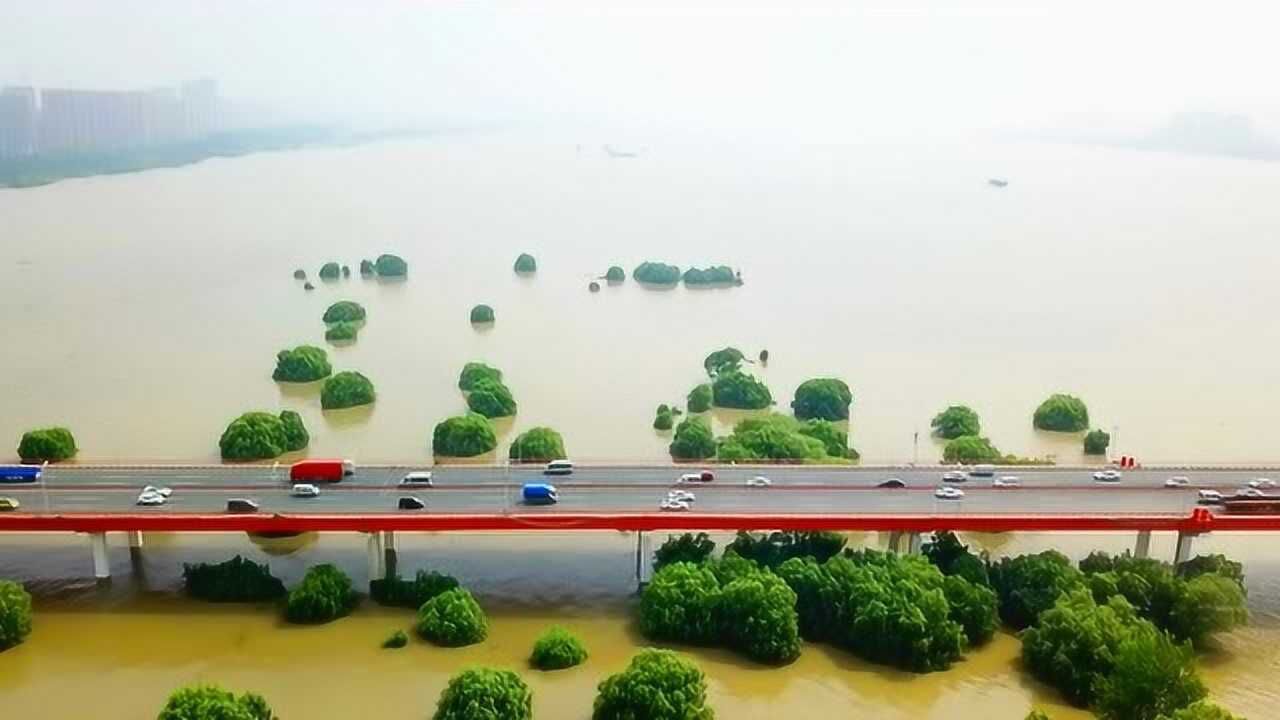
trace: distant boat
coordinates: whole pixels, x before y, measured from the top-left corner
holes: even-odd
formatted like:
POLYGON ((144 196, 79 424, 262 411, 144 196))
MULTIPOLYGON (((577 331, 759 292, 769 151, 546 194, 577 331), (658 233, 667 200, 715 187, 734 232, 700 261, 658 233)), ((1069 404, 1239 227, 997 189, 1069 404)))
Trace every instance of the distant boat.
POLYGON ((988 179, 988 184, 993 187, 999 188, 1003 188, 1008 186, 1008 181, 1003 179, 995 178, 988 179))
POLYGON ((617 150, 609 145, 604 145, 604 150, 611 158, 635 158, 639 156, 639 154, 635 152, 617 150))

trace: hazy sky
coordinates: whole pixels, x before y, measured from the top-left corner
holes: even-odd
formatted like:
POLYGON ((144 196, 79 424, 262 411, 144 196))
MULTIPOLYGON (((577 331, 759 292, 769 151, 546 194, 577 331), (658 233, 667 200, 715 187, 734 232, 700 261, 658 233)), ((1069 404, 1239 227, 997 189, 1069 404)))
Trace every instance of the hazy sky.
POLYGON ((894 0, 838 3, 758 2, 501 2, 278 0, 0 0, 0 82, 86 87, 146 87, 206 74, 219 79, 225 95, 265 102, 300 113, 397 122, 439 117, 490 123, 602 123, 643 129, 773 133, 803 137, 966 132, 993 128, 1143 128, 1183 109, 1241 113, 1274 127, 1280 117, 1280 45, 1272 38, 1280 15, 1273 2, 1232 0, 894 0))

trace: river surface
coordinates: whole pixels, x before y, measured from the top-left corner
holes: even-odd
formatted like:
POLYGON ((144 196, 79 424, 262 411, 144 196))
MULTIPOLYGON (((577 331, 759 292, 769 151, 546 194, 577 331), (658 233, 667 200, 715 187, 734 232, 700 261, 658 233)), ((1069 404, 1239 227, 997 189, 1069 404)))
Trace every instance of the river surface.
MULTIPOLYGON (((755 367, 786 412, 795 387, 808 376, 839 376, 855 389, 851 441, 870 462, 936 459, 942 446, 928 438, 929 418, 950 403, 968 403, 980 412, 986 433, 1006 452, 1080 460, 1080 436, 1037 433, 1029 422, 1034 407, 1051 392, 1073 392, 1087 400, 1095 426, 1117 431, 1115 449, 1147 461, 1259 462, 1280 460, 1273 432, 1280 403, 1280 334, 1268 319, 1280 305, 1275 236, 1280 224, 1280 166, 1259 162, 1079 147, 976 143, 961 147, 742 147, 651 144, 636 158, 609 158, 597 146, 493 136, 456 137, 274 153, 0 193, 0 302, 9 340, 0 363, 5 382, 0 442, 14 442, 27 427, 65 423, 78 437, 81 461, 217 461, 217 438, 230 420, 248 409, 297 409, 311 430, 311 454, 428 464, 433 424, 466 408, 455 381, 464 362, 481 359, 501 368, 521 407, 515 419, 499 422, 500 454, 518 431, 539 424, 561 429, 571 456, 581 461, 665 461, 669 434, 650 429, 656 405, 679 401, 701 380, 703 355, 725 345, 772 353, 769 365, 755 367), (355 345, 330 349, 336 369, 359 369, 374 381, 380 398, 373 408, 321 413, 318 386, 282 387, 270 380, 276 351, 302 343, 324 344, 321 314, 339 298, 365 304, 369 318, 355 345), (630 281, 589 295, 586 285, 615 263, 629 270, 646 258, 687 266, 726 263, 742 270, 746 285, 736 288, 651 290, 630 281), (305 292, 290 273, 334 259, 352 266, 385 250, 403 255, 411 267, 407 282, 348 279, 305 292), (478 302, 494 306, 498 321, 490 328, 472 328, 467 311, 478 302), (534 277, 516 277, 510 266, 522 250, 538 257, 534 277), (1004 190, 988 186, 989 175, 1011 180, 1004 190)), ((740 413, 716 413, 717 429, 725 433, 740 413)))
MULTIPOLYGON (((634 625, 634 537, 616 533, 570 534, 511 535, 401 535, 401 571, 430 568, 452 573, 476 592, 492 623, 487 641, 464 649, 439 649, 416 638, 403 650, 380 650, 380 642, 397 628, 412 630, 413 611, 382 608, 367 600, 349 617, 318 627, 288 626, 274 606, 212 605, 181 598, 181 562, 219 561, 237 552, 271 564, 273 572, 293 585, 311 563, 337 561, 361 588, 367 580, 363 543, 353 537, 332 535, 256 542, 242 536, 148 535, 135 565, 121 538, 112 538, 113 582, 101 587, 92 583, 88 543, 74 536, 0 536, 0 577, 25 579, 36 596, 35 630, 26 643, 0 654, 0 694, 7 717, 56 719, 84 717, 88 707, 99 720, 133 720, 154 716, 172 688, 197 681, 263 692, 283 718, 427 717, 449 677, 468 665, 485 664, 517 669, 534 690, 535 716, 547 720, 587 720, 597 684, 646 644, 634 625), (585 665, 567 671, 543 673, 528 669, 527 657, 535 637, 555 622, 580 633, 591 655, 585 665)), ((807 643, 798 662, 783 668, 761 667, 722 650, 685 649, 707 673, 710 701, 721 719, 768 720, 779 717, 873 717, 894 720, 1021 720, 1032 706, 1048 710, 1056 720, 1082 720, 1090 714, 1064 706, 1053 691, 1030 679, 1020 668, 1018 638, 1003 633, 948 671, 919 676, 869 664, 837 649, 807 643)), ((1280 559, 1272 550, 1276 536, 1218 534, 1196 540, 1196 553, 1223 552, 1246 562, 1251 624, 1228 635, 1200 659, 1214 699, 1254 720, 1272 717, 1280 697, 1273 680, 1280 668, 1280 559)), ((1078 559, 1094 548, 1121 552, 1131 541, 1118 535, 1066 534, 967 535, 966 541, 999 557, 1057 547, 1078 559)), ((1151 548, 1155 557, 1171 557, 1173 538, 1156 534, 1151 548)), ((851 545, 884 546, 888 538, 872 533, 850 535, 851 545)))

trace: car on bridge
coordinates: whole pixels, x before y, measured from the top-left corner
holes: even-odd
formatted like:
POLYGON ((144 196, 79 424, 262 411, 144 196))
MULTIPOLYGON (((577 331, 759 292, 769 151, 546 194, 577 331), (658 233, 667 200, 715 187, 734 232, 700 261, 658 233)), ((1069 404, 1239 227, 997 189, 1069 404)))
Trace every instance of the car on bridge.
POLYGON ((947 486, 940 486, 934 491, 935 498, 940 499, 948 500, 963 499, 965 495, 964 491, 958 488, 947 486))
POLYGON ((1218 490, 1208 489, 1201 489, 1198 493, 1198 503, 1203 504, 1220 504, 1223 500, 1222 494, 1218 490))
POLYGON ((698 473, 687 473, 680 476, 677 482, 682 484, 691 483, 712 482, 714 479, 714 474, 708 470, 703 470, 698 473))
POLYGON ((1260 489, 1270 489, 1275 488, 1276 484, 1274 481, 1268 478, 1258 478, 1248 482, 1248 486, 1251 488, 1260 489))
POLYGON ((958 482, 967 482, 967 474, 961 471, 952 470, 944 473, 942 477, 943 482, 951 483, 958 482))
POLYGON ((1190 480, 1185 476, 1174 476, 1167 479, 1164 483, 1164 487, 1169 488, 1175 488, 1186 487, 1190 485, 1190 480))
POLYGON ((13 511, 18 509, 22 504, 17 499, 9 497, 0 497, 0 511, 13 511))
POLYGON ((994 475, 995 471, 995 466, 988 464, 979 464, 974 466, 969 472, 969 475, 975 477, 990 477, 994 475))
POLYGON ((689 491, 676 489, 671 491, 667 495, 668 499, 672 499, 691 503, 696 501, 696 497, 694 493, 689 491))
POLYGON ((433 477, 431 472, 427 471, 413 471, 406 474, 400 481, 400 485, 405 486, 410 486, 433 487, 433 477))
POLYGON ((397 507, 400 510, 421 510, 426 508, 426 503, 416 496, 406 496, 398 498, 397 507))
POLYGON ((692 505, 690 502, 669 497, 660 502, 659 508, 664 511, 687 511, 692 509, 692 505))
POLYGON ((746 480, 745 485, 748 487, 771 487, 771 480, 764 476, 754 476, 746 480))
POLYGON ((154 486, 145 486, 137 498, 135 504, 141 506, 157 506, 164 505, 167 501, 168 497, 172 494, 172 490, 168 488, 158 488, 154 486))
POLYGON ((899 478, 895 477, 891 477, 877 484, 877 488, 894 489, 902 489, 906 488, 906 483, 899 478))
POLYGON ((243 498, 232 498, 227 501, 226 508, 226 512, 236 514, 255 513, 259 511, 259 505, 255 500, 243 498))
POLYGON ((996 478, 992 482, 992 488, 1007 488, 1020 487, 1021 485, 1020 477, 1009 475, 996 478))
POLYGON ((36 482, 42 477, 42 466, 26 465, 0 465, 0 482, 10 482, 19 483, 36 482))
POLYGON ((557 459, 547 463, 543 474, 550 475, 567 475, 572 474, 574 467, 571 461, 567 459, 557 459))
POLYGON ((301 498, 313 498, 320 496, 320 490, 316 485, 310 484, 298 484, 291 487, 290 496, 301 498))
POLYGON ((1115 470, 1104 470, 1095 472, 1092 476, 1093 480, 1100 482, 1118 482, 1121 480, 1122 476, 1120 472, 1115 470))
POLYGON ((548 505, 558 503, 558 493, 555 486, 547 483, 525 483, 522 488, 522 498, 524 503, 530 505, 548 505))

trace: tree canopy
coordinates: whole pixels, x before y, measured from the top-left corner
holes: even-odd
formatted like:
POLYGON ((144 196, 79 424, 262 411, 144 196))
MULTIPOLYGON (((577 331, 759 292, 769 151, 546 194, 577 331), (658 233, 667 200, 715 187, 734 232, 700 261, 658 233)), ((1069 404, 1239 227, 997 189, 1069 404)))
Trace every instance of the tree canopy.
POLYGON ((366 320, 366 311, 362 305, 353 301, 342 300, 334 303, 327 308, 323 316, 323 321, 327 323, 352 322, 358 322, 366 320))
POLYGON ((405 276, 407 273, 408 265, 403 259, 396 255, 392 254, 381 254, 374 262, 374 269, 379 276, 390 277, 405 276))
POLYGON ((1052 607, 1044 611, 1035 625, 1026 629, 1022 637, 1022 655, 1024 663, 1034 676, 1058 688, 1071 703, 1082 706, 1093 705, 1101 679, 1112 671, 1119 646, 1132 628, 1144 622, 1124 598, 1116 598, 1104 605, 1098 605, 1087 591, 1078 588, 1064 596, 1052 607))
POLYGON ((531 255, 527 253, 521 253, 517 258, 513 267, 514 271, 518 273, 532 273, 537 271, 537 264, 535 258, 531 255))
POLYGON ((1066 394, 1053 394, 1036 409, 1033 416, 1033 424, 1036 429, 1063 432, 1076 432, 1086 430, 1089 425, 1089 415, 1084 402, 1077 397, 1066 394))
POLYGON ((690 268, 683 273, 683 281, 688 285, 735 284, 737 278, 735 272, 728 266, 721 265, 708 267, 704 269, 690 268))
POLYGON ((364 375, 355 371, 344 371, 334 375, 325 381, 321 391, 321 408, 327 410, 348 408, 373 403, 377 397, 372 382, 364 375))
POLYGON ((1208 692, 1195 667, 1194 653, 1189 643, 1179 644, 1168 635, 1147 625, 1136 625, 1120 642, 1115 654, 1112 672, 1100 680, 1096 703, 1099 716, 1102 720, 1156 720, 1159 716, 1175 712, 1204 698, 1208 692))
POLYGON ((1171 714, 1159 716, 1158 720, 1245 720, 1234 715, 1228 711, 1206 700, 1200 700, 1184 708, 1175 711, 1171 714))
POLYGON ((349 341, 353 341, 357 339, 360 326, 358 323, 344 322, 340 322, 332 325, 327 328, 324 336, 327 341, 335 343, 349 341))
POLYGON ((679 267, 658 262, 647 261, 642 263, 633 270, 632 276, 636 281, 656 285, 675 285, 681 280, 681 272, 679 267))
POLYGON ((181 688, 172 694, 159 714, 157 720, 278 720, 263 697, 252 693, 246 693, 239 696, 213 685, 198 685, 181 688))
POLYGON ((504 417, 515 415, 518 408, 517 404, 509 388, 499 380, 488 378, 483 378, 473 383, 467 398, 468 405, 471 411, 489 418, 504 417))
POLYGON ((704 360, 704 368, 708 375, 713 378, 720 373, 732 372, 740 369, 741 364, 745 358, 744 354, 735 347, 726 347, 708 354, 704 360))
POLYGON ((970 464, 996 461, 1002 459, 1002 453, 991 444, 990 440, 984 437, 965 435, 951 440, 944 446, 943 457, 945 462, 970 464))
POLYGON ((374 579, 370 580, 370 596, 377 602, 383 605, 418 609, 429 600, 444 592, 459 587, 458 581, 452 576, 433 571, 418 570, 413 580, 405 580, 398 576, 374 579))
POLYGON ((367 259, 361 259, 359 267, 359 271, 362 276, 370 276, 376 274, 376 269, 374 263, 367 259))
POLYGON ((979 417, 976 412, 967 406, 961 405, 952 405, 934 417, 931 422, 933 433, 939 437, 950 440, 965 436, 979 436, 981 427, 979 417))
POLYGON ((438 594, 423 604, 418 613, 417 630, 422 637, 437 645, 448 647, 459 647, 480 642, 487 638, 488 626, 487 617, 470 592, 464 588, 457 587, 438 594))
POLYGON ((678 536, 671 536, 654 552, 654 570, 659 569, 664 566, 677 562, 700 563, 708 559, 715 548, 715 542, 711 540, 708 534, 704 532, 696 535, 688 532, 678 536))
POLYGON ((847 420, 849 416, 849 408, 853 399, 852 391, 845 382, 836 378, 814 378, 805 381, 797 388, 794 399, 791 405, 796 418, 803 420, 814 419, 833 421, 847 420))
POLYGON ((673 440, 669 446, 669 452, 674 459, 683 460, 703 459, 714 456, 716 452, 716 442, 709 423, 702 417, 686 417, 676 428, 673 440))
POLYGON ((721 442, 718 451, 719 460, 727 462, 743 462, 757 460, 823 461, 832 458, 844 458, 848 454, 847 435, 825 421, 813 420, 802 423, 788 416, 772 413, 764 416, 742 419, 721 442))
POLYGON ((674 424, 674 417, 671 409, 664 405, 657 411, 653 425, 653 429, 661 431, 671 430, 674 424))
POLYGON ((1040 614, 1051 608, 1061 595, 1084 587, 1083 576, 1065 555, 1053 550, 1049 550, 1036 554, 1021 555, 1015 558, 1004 558, 989 567, 990 580, 999 595, 1001 618, 1014 629, 1022 629, 1034 624, 1040 614))
POLYGON ((300 584, 288 593, 286 604, 285 616, 288 621, 294 623, 325 623, 348 614, 358 602, 358 597, 348 576, 336 566, 327 563, 310 567, 300 584))
POLYGON ((183 564, 184 589, 191 597, 214 602, 254 602, 278 599, 285 596, 286 590, 281 580, 272 575, 267 564, 259 564, 237 555, 230 560, 220 563, 183 564))
POLYGON ((21 438, 17 449, 19 457, 25 462, 58 462, 75 456, 78 451, 74 437, 70 430, 64 427, 49 427, 25 432, 21 438))
POLYGON ((481 415, 470 413, 465 415, 448 418, 435 426, 433 433, 433 453, 438 456, 461 457, 471 457, 492 451, 497 445, 496 434, 487 419, 481 415))
POLYGON ((470 312, 470 323, 491 323, 495 321, 494 310, 490 305, 480 304, 473 307, 470 312))
POLYGON ((224 460, 258 460, 274 458, 284 453, 304 449, 309 442, 309 436, 298 413, 291 411, 284 411, 277 415, 266 412, 255 411, 242 414, 228 425, 219 441, 220 455, 224 460))
POLYGON ((713 404, 718 407, 741 409, 762 409, 770 407, 773 403, 771 393, 765 384, 751 375, 736 370, 718 374, 712 384, 713 404))
POLYGON ((337 262, 331 262, 333 261, 323 264, 319 272, 319 278, 326 280, 335 280, 339 278, 341 273, 340 266, 337 262))
POLYGON ((587 652, 580 639, 563 627, 553 626, 537 639, 534 645, 530 660, 533 666, 543 671, 569 668, 580 664, 586 660, 587 652))
POLYGON ((711 407, 713 397, 712 386, 707 383, 703 383, 694 387, 687 397, 687 406, 690 413, 700 413, 708 411, 711 407))
POLYGON ((317 381, 330 375, 332 371, 326 352, 321 348, 309 345, 301 345, 291 349, 282 350, 277 355, 277 364, 272 376, 274 381, 285 382, 297 382, 301 383, 317 381))
POLYGON ((562 435, 551 427, 533 427, 516 437, 510 448, 509 459, 514 460, 537 462, 546 462, 567 457, 562 435))
POLYGON ((532 720, 532 691, 514 671, 479 667, 467 669, 452 677, 440 697, 433 720, 532 720))
POLYGON ((1083 449, 1085 454, 1092 455, 1105 455, 1110 443, 1110 434, 1100 429, 1095 429, 1090 431, 1084 436, 1083 443, 1083 449))
POLYGON ((706 687, 704 674, 691 660, 670 650, 645 649, 638 653, 623 672, 610 676, 600 683, 591 720, 714 720, 714 711, 706 703, 706 687))
POLYGON ((610 266, 604 277, 608 282, 617 283, 625 281, 626 275, 624 270, 619 266, 610 266))
POLYGON ((31 597, 20 583, 8 580, 0 580, 0 651, 18 645, 30 634, 32 627, 32 610, 31 597))
POLYGON ((472 391, 476 383, 483 379, 487 379, 502 382, 502 372, 481 362, 467 362, 460 374, 458 386, 463 391, 472 391))

